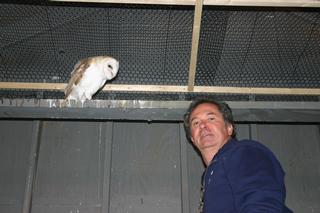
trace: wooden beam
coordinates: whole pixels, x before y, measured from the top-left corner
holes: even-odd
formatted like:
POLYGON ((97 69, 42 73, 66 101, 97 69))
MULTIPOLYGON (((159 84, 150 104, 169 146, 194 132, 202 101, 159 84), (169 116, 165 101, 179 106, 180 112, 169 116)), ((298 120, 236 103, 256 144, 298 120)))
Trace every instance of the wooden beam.
POLYGON ((146 4, 165 5, 194 5, 196 1, 192 0, 51 0, 49 1, 62 2, 76 2, 95 3, 106 3, 125 4, 146 4))
MULTIPOLYGON (((65 107, 60 107, 61 99, 2 99, 0 102, 0 119, 13 119, 11 118, 36 120, 49 119, 57 120, 64 119, 81 120, 86 119, 93 120, 111 121, 127 120, 152 122, 153 121, 172 121, 177 122, 183 121, 183 117, 191 101, 156 101, 134 100, 92 100, 83 102, 72 101, 65 107)), ((235 122, 289 122, 298 123, 296 122, 320 123, 320 102, 295 102, 241 101, 227 101, 232 110, 235 122)), ((103 191, 107 190, 108 183, 105 184, 103 191)), ((107 200, 107 197, 102 198, 107 200)))
POLYGON ((24 89, 43 90, 63 90, 66 86, 68 84, 60 83, 37 83, 19 82, 0 82, 0 89, 24 89))
MULTIPOLYGON (((264 94, 287 95, 320 95, 320 88, 270 88, 248 87, 228 87, 206 86, 195 86, 193 92, 194 93, 213 93, 220 94, 218 93, 229 94, 264 94)), ((106 84, 102 91, 111 91, 134 92, 160 92, 183 93, 188 93, 188 86, 157 85, 138 85, 116 84, 106 84)), ((67 84, 61 83, 36 83, 14 82, 0 82, 0 89, 16 89, 39 90, 58 90, 63 91, 66 85, 67 84)))
MULTIPOLYGON (((260 1, 254 0, 203 0, 203 5, 232 6, 252 6, 283 7, 320 7, 320 0, 258 0, 260 1)), ((50 0, 57 2, 76 2, 99 3, 107 3, 128 4, 149 4, 172 5, 195 5, 195 0, 50 0)))
MULTIPOLYGON (((193 93, 210 93, 241 94, 267 94, 288 95, 320 95, 320 88, 268 88, 246 87, 228 87, 206 86, 194 86, 193 93)), ((127 91, 150 92, 174 92, 183 93, 190 92, 186 86, 179 86, 157 85, 122 85, 108 84, 102 89, 105 91, 127 91)))
POLYGON ((183 93, 188 92, 187 87, 188 86, 182 86, 162 85, 120 85, 112 84, 108 84, 102 89, 105 91, 125 91, 148 92, 174 92, 178 93, 183 92, 183 93))
POLYGON ((197 0, 196 2, 194 14, 194 19, 193 28, 192 41, 191 52, 189 68, 188 85, 188 91, 191 92, 193 91, 195 82, 196 68, 198 51, 198 47, 200 34, 201 18, 202 14, 203 0, 197 0))
POLYGON ((257 0, 208 0, 204 0, 204 4, 207 5, 213 5, 234 6, 258 6, 277 7, 320 7, 320 3, 319 0, 257 0))
POLYGON ((195 87, 194 92, 203 93, 217 93, 238 94, 264 94, 283 95, 320 95, 320 88, 268 88, 248 87, 219 87, 211 86, 213 87, 207 86, 199 86, 195 87))

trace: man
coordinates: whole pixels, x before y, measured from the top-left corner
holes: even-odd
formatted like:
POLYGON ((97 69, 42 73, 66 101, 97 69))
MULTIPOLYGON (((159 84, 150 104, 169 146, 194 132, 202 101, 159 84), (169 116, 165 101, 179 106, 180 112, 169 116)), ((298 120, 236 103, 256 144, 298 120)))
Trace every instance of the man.
POLYGON ((187 136, 200 153, 206 168, 203 178, 204 185, 203 212, 206 213, 267 212, 293 212, 285 206, 285 196, 284 173, 279 162, 270 150, 260 143, 250 140, 237 141, 232 112, 227 104, 211 100, 199 100, 191 103, 187 112, 184 118, 184 123, 187 136))

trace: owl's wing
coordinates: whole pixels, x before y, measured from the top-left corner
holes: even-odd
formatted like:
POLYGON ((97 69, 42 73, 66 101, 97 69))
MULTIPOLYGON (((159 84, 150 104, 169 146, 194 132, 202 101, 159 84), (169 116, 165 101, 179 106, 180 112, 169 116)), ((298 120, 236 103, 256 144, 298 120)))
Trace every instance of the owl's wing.
POLYGON ((74 84, 77 85, 80 81, 84 73, 90 65, 91 61, 91 58, 87 58, 81 60, 75 65, 73 70, 71 73, 71 77, 65 89, 64 88, 65 98, 67 98, 68 97, 72 90, 72 88, 74 84))

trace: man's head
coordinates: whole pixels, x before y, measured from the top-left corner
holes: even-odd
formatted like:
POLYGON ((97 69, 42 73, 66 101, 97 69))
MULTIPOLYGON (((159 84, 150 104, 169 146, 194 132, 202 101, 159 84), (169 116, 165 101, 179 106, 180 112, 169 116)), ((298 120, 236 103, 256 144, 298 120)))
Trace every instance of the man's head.
POLYGON ((225 142, 231 138, 235 138, 236 136, 232 112, 229 106, 225 103, 212 100, 198 100, 191 103, 184 117, 184 125, 188 139, 190 139, 197 148, 201 151, 207 147, 212 146, 222 146, 225 142))

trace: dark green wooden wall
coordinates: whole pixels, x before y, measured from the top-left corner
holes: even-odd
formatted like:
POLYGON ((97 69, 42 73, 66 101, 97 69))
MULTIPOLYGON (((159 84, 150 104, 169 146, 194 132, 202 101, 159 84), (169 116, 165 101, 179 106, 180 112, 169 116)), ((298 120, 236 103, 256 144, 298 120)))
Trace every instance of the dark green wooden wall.
MULTIPOLYGON (((178 122, 98 121, 42 120, 0 120, 0 212, 13 213, 24 212, 41 213, 65 212, 74 213, 82 212, 93 213, 125 213, 192 213, 196 212, 199 199, 200 178, 204 167, 200 158, 193 148, 186 140, 182 123, 178 122)), ((237 124, 238 138, 252 138, 260 141, 272 149, 281 162, 286 172, 287 196, 287 205, 296 212, 320 212, 320 144, 319 125, 311 124, 237 124)))

